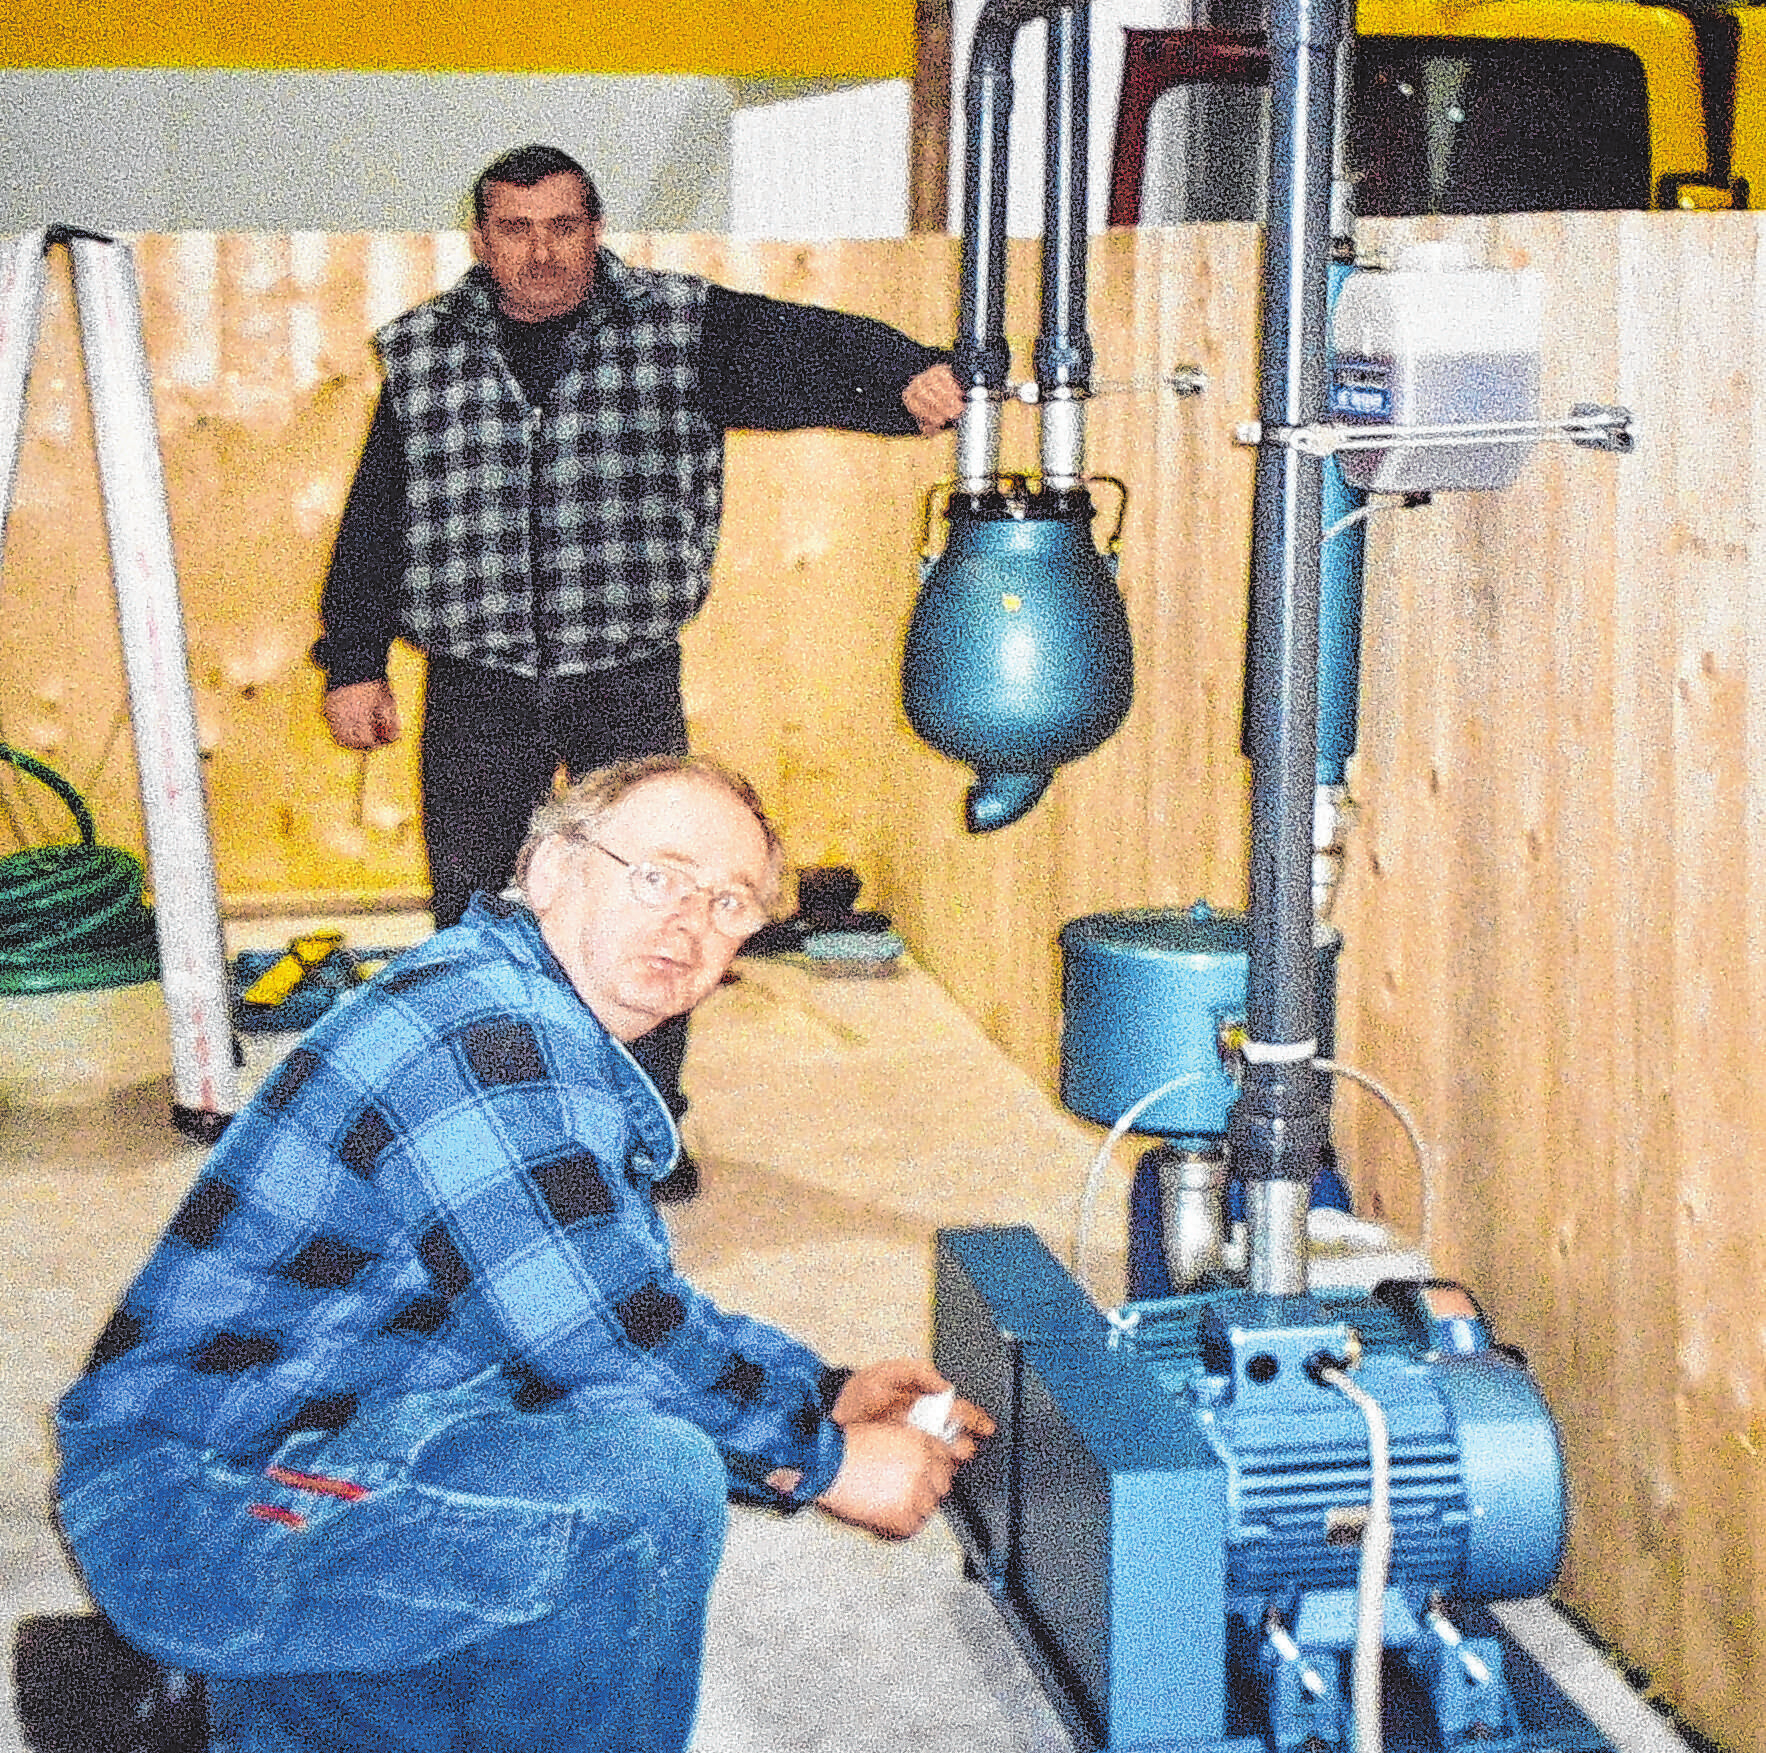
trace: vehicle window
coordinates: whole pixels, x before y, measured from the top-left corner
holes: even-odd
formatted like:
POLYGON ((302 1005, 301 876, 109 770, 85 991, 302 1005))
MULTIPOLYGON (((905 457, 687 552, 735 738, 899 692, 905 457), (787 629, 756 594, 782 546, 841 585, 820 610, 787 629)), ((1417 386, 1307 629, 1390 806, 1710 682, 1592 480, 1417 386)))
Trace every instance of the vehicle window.
POLYGON ((1359 40, 1348 160, 1359 214, 1385 216, 1625 209, 1649 206, 1650 174, 1647 98, 1643 65, 1631 51, 1610 45, 1513 39, 1478 40, 1374 37, 1359 40))
MULTIPOLYGON (((1562 41, 1373 36, 1358 38, 1348 158, 1356 211, 1369 217, 1646 208, 1651 190, 1647 96, 1643 64, 1632 51, 1612 45, 1562 41)), ((1149 117, 1140 221, 1149 224, 1262 217, 1269 97, 1263 88, 1193 84, 1174 86, 1159 97, 1149 117)))
POLYGON ((1202 83, 1171 86, 1156 99, 1148 118, 1139 222, 1150 225, 1261 218, 1266 201, 1268 94, 1265 88, 1202 83))

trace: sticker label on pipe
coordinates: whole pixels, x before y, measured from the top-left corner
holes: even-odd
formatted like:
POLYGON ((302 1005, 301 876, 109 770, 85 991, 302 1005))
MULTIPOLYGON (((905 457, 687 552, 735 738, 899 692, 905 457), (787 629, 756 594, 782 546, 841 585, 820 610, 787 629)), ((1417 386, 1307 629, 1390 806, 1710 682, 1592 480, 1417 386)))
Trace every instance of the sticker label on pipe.
POLYGON ((1392 416, 1392 372, 1389 362, 1369 359, 1339 358, 1333 363, 1329 394, 1329 411, 1335 415, 1384 421, 1392 416))

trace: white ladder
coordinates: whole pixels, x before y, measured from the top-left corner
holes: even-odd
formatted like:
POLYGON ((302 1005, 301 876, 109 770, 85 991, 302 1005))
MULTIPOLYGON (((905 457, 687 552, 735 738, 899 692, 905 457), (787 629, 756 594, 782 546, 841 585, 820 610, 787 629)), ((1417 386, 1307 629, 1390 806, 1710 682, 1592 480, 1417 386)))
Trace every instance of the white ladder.
POLYGON ((237 1108, 239 1088, 219 899, 201 768, 186 643, 132 251, 119 240, 63 226, 18 236, 0 271, 0 545, 11 503, 21 445, 26 386, 37 338, 48 250, 59 245, 70 255, 133 726, 172 1060, 174 1125, 206 1143, 218 1138, 237 1108))

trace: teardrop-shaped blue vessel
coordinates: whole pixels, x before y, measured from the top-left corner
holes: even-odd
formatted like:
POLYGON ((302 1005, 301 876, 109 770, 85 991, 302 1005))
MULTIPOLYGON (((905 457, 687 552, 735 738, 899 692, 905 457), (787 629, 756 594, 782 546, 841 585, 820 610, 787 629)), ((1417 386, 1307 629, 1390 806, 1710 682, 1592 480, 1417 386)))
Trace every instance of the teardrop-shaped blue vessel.
POLYGON ((912 727, 932 747, 975 768, 980 778, 968 812, 971 832, 1006 825, 1034 805, 1054 767, 1094 751, 1121 725, 1132 701, 1132 645, 1113 555, 1100 553, 1091 539, 1092 501, 1084 490, 958 495, 949 508, 950 531, 944 550, 928 568, 909 626, 903 664, 903 705, 912 727), (989 785, 991 779, 1010 775, 1010 785, 989 785))

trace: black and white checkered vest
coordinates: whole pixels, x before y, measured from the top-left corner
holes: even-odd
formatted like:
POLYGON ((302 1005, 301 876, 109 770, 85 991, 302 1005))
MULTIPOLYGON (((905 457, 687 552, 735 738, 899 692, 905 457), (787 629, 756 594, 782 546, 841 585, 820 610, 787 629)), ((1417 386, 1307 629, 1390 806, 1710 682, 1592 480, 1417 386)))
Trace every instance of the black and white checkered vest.
POLYGON ((696 277, 633 268, 602 250, 597 261, 597 293, 567 344, 567 366, 543 408, 532 408, 498 348, 493 284, 482 268, 380 330, 376 338, 405 448, 408 502, 402 631, 423 650, 531 677, 621 668, 665 649, 704 601, 720 526, 724 439, 699 406, 699 356, 707 283, 696 277))

